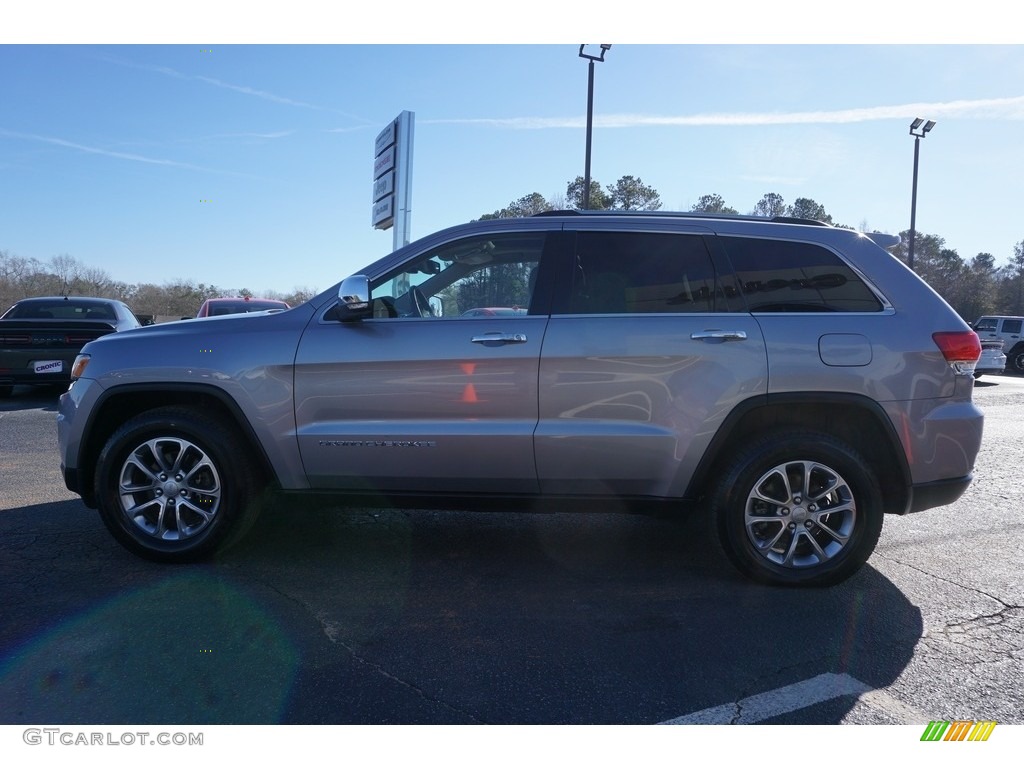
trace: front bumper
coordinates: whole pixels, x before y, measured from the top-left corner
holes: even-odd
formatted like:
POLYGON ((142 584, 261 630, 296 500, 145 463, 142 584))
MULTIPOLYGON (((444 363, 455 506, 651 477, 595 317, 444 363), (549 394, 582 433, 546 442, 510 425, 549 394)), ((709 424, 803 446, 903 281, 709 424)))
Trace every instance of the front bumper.
POLYGON ((77 379, 59 398, 56 422, 61 471, 66 485, 69 490, 82 496, 88 507, 94 505, 93 499, 83 493, 82 474, 80 464, 80 450, 82 438, 85 430, 84 415, 91 412, 89 407, 103 390, 95 381, 87 379, 77 379))

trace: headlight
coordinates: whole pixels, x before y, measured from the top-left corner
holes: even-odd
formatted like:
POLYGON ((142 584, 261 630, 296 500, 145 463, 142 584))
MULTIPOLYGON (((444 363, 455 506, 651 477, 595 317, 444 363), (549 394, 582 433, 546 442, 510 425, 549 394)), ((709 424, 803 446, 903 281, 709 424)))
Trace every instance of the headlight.
POLYGON ((79 354, 76 358, 72 366, 71 373, 72 382, 83 376, 87 366, 91 358, 91 356, 87 354, 79 354))

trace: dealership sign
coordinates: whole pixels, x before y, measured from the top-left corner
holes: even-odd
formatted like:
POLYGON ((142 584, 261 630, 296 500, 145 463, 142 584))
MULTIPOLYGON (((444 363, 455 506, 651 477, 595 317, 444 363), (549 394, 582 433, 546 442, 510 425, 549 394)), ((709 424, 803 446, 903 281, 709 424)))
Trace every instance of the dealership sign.
POLYGON ((408 242, 408 222, 410 211, 414 112, 404 111, 376 136, 374 150, 371 223, 375 229, 388 229, 394 227, 394 248, 397 249, 408 242))

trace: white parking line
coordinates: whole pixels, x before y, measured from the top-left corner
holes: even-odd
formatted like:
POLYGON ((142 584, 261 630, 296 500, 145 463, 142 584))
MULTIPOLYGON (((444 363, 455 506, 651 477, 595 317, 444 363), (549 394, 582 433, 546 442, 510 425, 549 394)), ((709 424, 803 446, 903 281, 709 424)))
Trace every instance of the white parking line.
POLYGON ((855 695, 859 696, 873 691, 871 687, 846 674, 827 673, 807 680, 752 696, 730 704, 721 705, 665 721, 661 724, 676 725, 753 724, 819 703, 843 696, 855 695))

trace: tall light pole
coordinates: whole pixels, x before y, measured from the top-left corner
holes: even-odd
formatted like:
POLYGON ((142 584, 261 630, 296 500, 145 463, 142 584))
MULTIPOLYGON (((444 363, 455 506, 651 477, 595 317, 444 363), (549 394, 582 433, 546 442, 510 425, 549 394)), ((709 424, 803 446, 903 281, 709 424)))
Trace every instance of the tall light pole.
POLYGON ((585 167, 583 201, 583 210, 590 209, 591 163, 591 153, 593 109, 594 65, 595 61, 603 62, 606 52, 611 48, 611 44, 599 44, 600 54, 596 55, 584 52, 588 44, 581 44, 578 56, 588 60, 588 91, 587 114, 586 141, 585 167))
POLYGON ((914 270, 914 251, 916 232, 916 209, 919 151, 920 140, 936 125, 935 121, 930 120, 926 121, 921 118, 915 118, 910 125, 910 135, 915 136, 912 193, 912 200, 910 234, 910 239, 908 249, 908 265, 910 269, 914 270))

